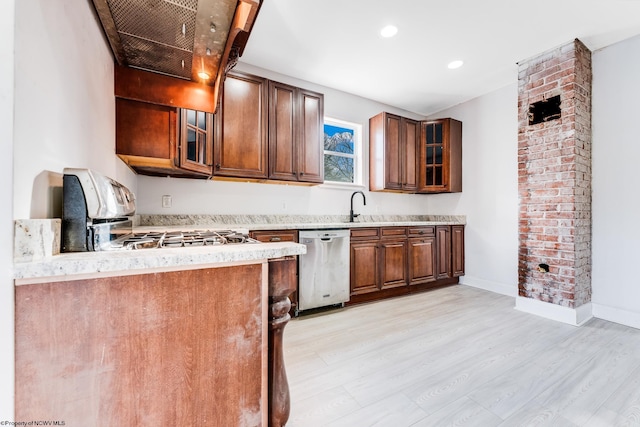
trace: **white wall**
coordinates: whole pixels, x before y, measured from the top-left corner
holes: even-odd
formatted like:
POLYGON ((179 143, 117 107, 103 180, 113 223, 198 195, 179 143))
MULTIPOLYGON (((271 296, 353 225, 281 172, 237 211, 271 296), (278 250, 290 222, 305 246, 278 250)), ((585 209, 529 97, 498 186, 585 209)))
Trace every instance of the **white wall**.
POLYGON ((463 191, 461 195, 449 194, 429 196, 428 210, 467 215, 467 225, 465 229, 465 276, 460 279, 462 283, 513 296, 517 295, 518 235, 517 136, 517 70, 514 64, 514 84, 438 113, 432 117, 453 117, 463 122, 463 191))
POLYGON ((15 0, 0 1, 0 70, 0 145, 3 154, 0 158, 0 198, 3 202, 0 211, 0 241, 4 243, 0 248, 0 364, 3 374, 0 383, 0 420, 7 421, 13 420, 14 408, 14 292, 12 268, 13 262, 13 218, 12 214, 13 178, 13 135, 14 71, 14 16, 15 0))
POLYGON ((61 174, 64 167, 89 167, 121 181, 135 191, 136 177, 115 155, 115 110, 113 92, 113 59, 89 1, 67 0, 21 0, 16 2, 15 73, 15 131, 14 219, 60 217, 61 189, 61 174))
POLYGON ((593 260, 592 283, 592 294, 593 312, 595 316, 640 328, 640 281, 634 268, 640 259, 640 228, 637 223, 640 206, 640 178, 638 162, 640 158, 640 140, 638 128, 640 109, 638 102, 640 98, 640 35, 593 53, 593 85, 592 212, 592 256, 593 260))

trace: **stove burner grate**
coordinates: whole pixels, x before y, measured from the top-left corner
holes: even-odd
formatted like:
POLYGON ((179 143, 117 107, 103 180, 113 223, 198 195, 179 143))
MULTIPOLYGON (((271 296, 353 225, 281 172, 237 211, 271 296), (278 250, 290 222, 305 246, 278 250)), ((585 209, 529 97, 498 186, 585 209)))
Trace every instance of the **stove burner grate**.
POLYGON ((122 242, 122 248, 130 250, 153 248, 169 248, 186 247, 211 246, 229 244, 258 243, 260 242, 251 238, 246 234, 230 230, 220 230, 216 231, 206 230, 197 230, 184 232, 180 231, 162 232, 135 233, 125 238, 122 242))

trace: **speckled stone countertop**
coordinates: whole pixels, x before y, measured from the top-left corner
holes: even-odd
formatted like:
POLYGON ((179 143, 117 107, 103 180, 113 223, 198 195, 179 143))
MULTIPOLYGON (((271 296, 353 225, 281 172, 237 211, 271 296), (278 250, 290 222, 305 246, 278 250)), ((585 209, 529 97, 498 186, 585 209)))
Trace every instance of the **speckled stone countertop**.
POLYGON ((93 275, 98 276, 102 273, 119 272, 131 272, 151 269, 160 270, 174 269, 178 267, 209 266, 232 263, 257 261, 291 255, 299 255, 306 252, 306 246, 294 243, 281 242, 283 243, 265 243, 185 248, 174 248, 130 250, 98 252, 64 253, 53 256, 30 261, 14 263, 14 279, 23 279, 80 275, 84 276, 93 275))
MULTIPOLYGON (((28 283, 30 279, 66 276, 98 276, 103 273, 139 271, 153 269, 173 269, 181 267, 189 268, 222 264, 257 261, 285 256, 305 254, 305 245, 287 242, 216 246, 212 247, 147 249, 131 251, 117 251, 74 253, 60 253, 60 219, 43 220, 15 220, 14 255, 14 278, 21 283, 28 283)), ((137 215, 134 219, 134 231, 157 230, 229 229, 240 230, 317 229, 330 229, 362 227, 440 225, 466 224, 466 216, 432 215, 406 215, 360 216, 351 224, 348 216, 288 215, 137 215)))
POLYGON ((167 227, 184 226, 214 225, 218 227, 241 228, 253 230, 312 229, 331 229, 342 228, 398 226, 437 225, 457 225, 466 223, 466 216, 462 215, 359 215, 352 224, 348 215, 139 215, 139 226, 167 227))

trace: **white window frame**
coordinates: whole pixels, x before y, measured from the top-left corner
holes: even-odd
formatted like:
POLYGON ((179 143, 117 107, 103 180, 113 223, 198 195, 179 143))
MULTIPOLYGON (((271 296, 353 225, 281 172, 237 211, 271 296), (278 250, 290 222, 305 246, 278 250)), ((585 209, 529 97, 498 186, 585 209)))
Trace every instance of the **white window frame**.
POLYGON ((325 180, 323 186, 329 187, 346 188, 363 188, 363 167, 362 132, 362 125, 358 123, 355 123, 329 117, 324 117, 323 128, 325 124, 346 128, 352 130, 354 135, 354 151, 353 155, 346 155, 343 153, 339 153, 323 150, 323 166, 324 164, 324 155, 328 154, 345 156, 346 157, 353 157, 354 161, 354 183, 349 183, 325 180))

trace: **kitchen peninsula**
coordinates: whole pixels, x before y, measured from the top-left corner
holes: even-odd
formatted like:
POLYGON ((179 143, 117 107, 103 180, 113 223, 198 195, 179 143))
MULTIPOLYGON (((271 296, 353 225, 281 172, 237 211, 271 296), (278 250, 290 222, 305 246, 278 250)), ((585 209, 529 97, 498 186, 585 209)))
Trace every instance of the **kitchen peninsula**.
POLYGON ((29 247, 28 241, 59 243, 59 234, 40 232, 57 228, 41 220, 16 221, 16 260, 14 267, 16 290, 16 419, 62 420, 67 425, 191 425, 195 424, 256 426, 268 424, 268 305, 269 282, 268 260, 301 254, 305 246, 289 243, 254 244, 53 254, 44 258, 32 255, 48 251, 29 247))

